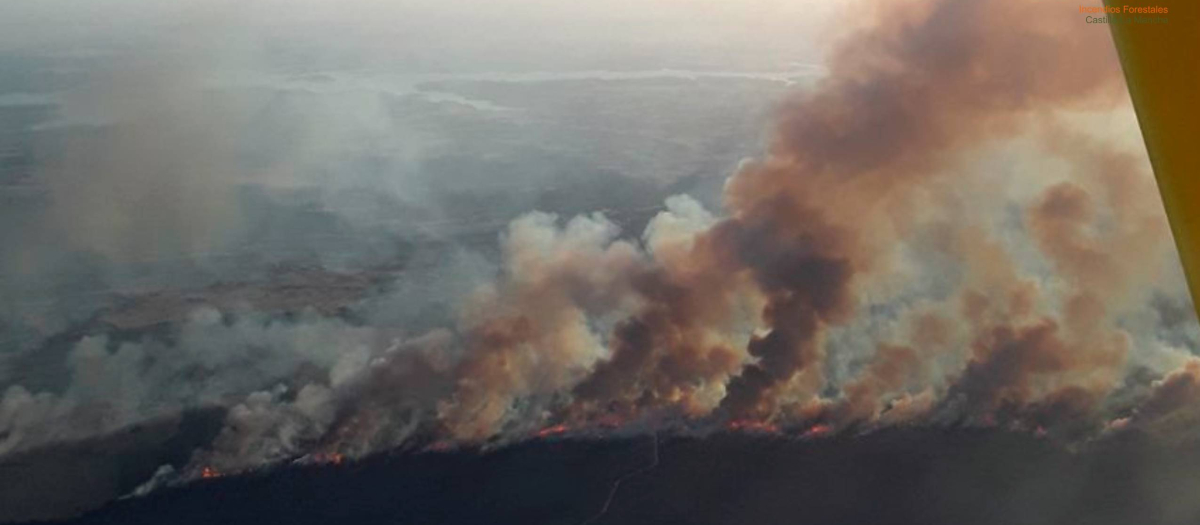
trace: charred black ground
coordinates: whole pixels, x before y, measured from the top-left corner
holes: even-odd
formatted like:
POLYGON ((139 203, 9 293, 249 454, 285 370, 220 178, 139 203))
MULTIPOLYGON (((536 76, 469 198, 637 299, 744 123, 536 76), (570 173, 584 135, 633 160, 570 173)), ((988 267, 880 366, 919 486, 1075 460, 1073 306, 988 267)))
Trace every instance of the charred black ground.
POLYGON ((802 441, 775 436, 723 434, 700 438, 660 438, 656 465, 654 436, 605 440, 570 439, 529 442, 485 453, 470 451, 382 454, 352 464, 281 468, 252 475, 217 478, 120 501, 66 524, 259 524, 263 523, 426 524, 784 524, 1002 524, 1021 523, 1158 524, 1195 523, 1200 517, 1192 473, 1200 467, 1200 448, 1194 444, 1162 446, 1145 436, 1127 436, 1072 453, 1044 439, 1025 434, 978 430, 900 429, 859 436, 802 441), (615 480, 625 478, 606 512, 599 514, 615 480))

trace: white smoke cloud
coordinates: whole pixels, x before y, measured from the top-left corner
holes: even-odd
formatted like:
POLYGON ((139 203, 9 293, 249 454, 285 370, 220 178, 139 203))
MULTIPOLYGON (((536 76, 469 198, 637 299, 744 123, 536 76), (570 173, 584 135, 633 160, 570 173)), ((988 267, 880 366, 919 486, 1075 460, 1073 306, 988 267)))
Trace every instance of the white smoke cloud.
MULTIPOLYGON (((1129 177, 1149 174, 1141 149, 1123 151, 1130 170, 1111 174, 1076 157, 1080 151, 1032 134, 952 152, 962 161, 929 168, 957 172, 912 189, 912 202, 855 207, 858 188, 813 179, 843 193, 796 193, 796 181, 771 170, 791 168, 787 156, 741 166, 730 185, 757 176, 770 183, 752 198, 798 197, 786 210, 811 205, 855 235, 840 246, 842 229, 824 227, 822 214, 768 215, 766 227, 800 228, 796 236, 736 233, 752 240, 797 242, 805 251, 764 245, 765 270, 739 260, 750 247, 704 250, 721 219, 687 196, 670 197, 639 238, 600 213, 567 218, 533 211, 511 221, 500 240, 499 267, 467 249, 424 253, 430 268, 401 277, 393 290, 358 304, 364 324, 308 311, 291 320, 245 308, 196 308, 167 339, 146 336, 136 342, 95 334, 73 345, 65 365, 71 379, 62 391, 34 391, 15 383, 0 398, 0 455, 111 432, 124 426, 195 407, 228 407, 224 430, 180 473, 238 472, 316 452, 363 454, 404 444, 418 433, 464 442, 522 438, 546 424, 615 417, 710 417, 719 410, 734 380, 772 356, 750 354, 748 344, 803 323, 773 320, 793 298, 824 282, 774 289, 753 280, 786 280, 799 270, 787 264, 824 248, 855 263, 854 313, 829 312, 826 332, 813 328, 811 362, 794 363, 796 374, 764 381, 751 408, 778 422, 896 424, 928 418, 978 402, 994 417, 993 397, 1035 408, 1069 388, 1106 393, 1137 366, 1168 377, 1148 386, 1143 397, 1172 401, 1170 386, 1194 383, 1194 320, 1177 322, 1193 339, 1180 341, 1147 306, 1156 293, 1187 306, 1155 195, 1129 177), (1024 376, 978 395, 957 384, 971 372, 992 366, 996 355, 1030 341, 1049 355, 1024 376), (1055 222, 1051 197, 1081 192, 1101 211, 1055 222), (1080 246, 1101 271, 1061 246, 1080 246)), ((382 223, 390 209, 364 208, 340 191, 364 186, 409 202, 428 196, 405 176, 425 138, 386 116, 390 94, 347 106, 334 104, 304 112, 292 155, 247 164, 254 111, 272 107, 258 99, 224 99, 217 81, 191 71, 151 64, 147 70, 125 69, 68 97, 60 125, 90 122, 113 126, 101 136, 66 141, 59 164, 48 174, 56 229, 72 244, 136 274, 133 262, 231 250, 253 225, 237 199, 251 181, 273 190, 314 186, 328 191, 318 206, 358 230, 382 223), (401 173, 393 179, 321 181, 346 152, 341 146, 358 142, 391 155, 401 173)), ((1086 124, 1098 116, 1085 114, 1039 125, 1091 140, 1086 124)), ((290 31, 316 22, 329 6, 307 5, 290 16, 290 31)), ((1124 134, 1117 143, 1139 145, 1130 111, 1111 112, 1124 134)), ((451 25, 497 13, 454 4, 442 8, 455 15, 451 25)), ((398 8, 364 4, 332 20, 386 13, 398 8)), ((561 8, 522 4, 531 20, 562 16, 561 8)), ((678 15, 682 5, 662 3, 645 8, 649 18, 678 15)), ((379 17, 358 46, 386 35, 387 17, 379 17)), ((620 20, 630 5, 614 3, 593 9, 620 20)), ((751 215, 760 203, 732 203, 730 212, 751 215)))

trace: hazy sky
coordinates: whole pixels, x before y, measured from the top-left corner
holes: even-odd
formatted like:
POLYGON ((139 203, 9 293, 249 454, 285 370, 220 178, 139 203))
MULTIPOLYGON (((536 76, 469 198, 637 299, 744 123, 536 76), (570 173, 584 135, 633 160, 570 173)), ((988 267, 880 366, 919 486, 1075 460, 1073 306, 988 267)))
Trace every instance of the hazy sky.
POLYGON ((256 53, 333 60, 343 67, 377 63, 406 64, 424 69, 537 69, 699 66, 762 69, 797 61, 819 61, 816 43, 841 3, 817 0, 603 0, 592 2, 567 2, 540 0, 444 1, 422 0, 382 1, 272 0, 237 2, 222 0, 159 2, 144 0, 9 0, 0 5, 0 51, 84 53, 85 49, 131 47, 144 51, 166 41, 173 46, 193 45, 229 49, 229 60, 249 58, 256 53))
MULTIPOLYGON (((528 439, 548 429, 667 429, 679 421, 703 430, 778 426, 804 436, 913 424, 1008 428, 1071 443, 1132 428, 1167 433, 1200 418, 1200 337, 1110 36, 1067 15, 1029 18, 1041 0, 879 0, 872 11, 837 0, 257 0, 0 0, 0 164, 0 238, 0 459, 116 434, 131 425, 217 408, 220 427, 166 464, 148 444, 142 470, 122 475, 148 487, 304 458, 355 457, 422 440, 471 445, 528 439)), ((54 488, 102 502, 137 488, 54 488)), ((119 464, 97 463, 95 472, 126 471, 119 464)), ((0 521, 9 497, 0 478, 0 521)))

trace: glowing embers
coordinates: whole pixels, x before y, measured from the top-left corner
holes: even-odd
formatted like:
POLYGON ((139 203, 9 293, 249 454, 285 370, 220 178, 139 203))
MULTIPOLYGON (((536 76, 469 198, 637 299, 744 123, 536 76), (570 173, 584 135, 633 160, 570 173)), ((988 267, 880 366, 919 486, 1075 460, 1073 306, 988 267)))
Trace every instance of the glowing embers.
POLYGON ((336 452, 318 452, 320 453, 315 453, 310 456, 312 462, 317 464, 340 465, 344 463, 345 459, 344 455, 336 452))
POLYGON ((730 431, 768 434, 779 434, 780 430, 778 426, 769 422, 745 419, 739 419, 728 422, 727 427, 730 431))
POLYGON ((829 425, 823 424, 816 424, 809 428, 801 434, 801 438, 817 438, 826 437, 832 434, 834 428, 829 425))
POLYGON ((745 419, 737 419, 729 422, 726 426, 729 431, 757 434, 783 435, 798 436, 802 439, 812 439, 828 437, 834 434, 834 426, 826 424, 815 424, 801 430, 790 428, 786 430, 782 429, 776 424, 764 421, 745 419))
POLYGON ((559 424, 541 429, 534 433, 534 437, 539 438, 545 438, 565 434, 570 428, 563 424, 559 424))

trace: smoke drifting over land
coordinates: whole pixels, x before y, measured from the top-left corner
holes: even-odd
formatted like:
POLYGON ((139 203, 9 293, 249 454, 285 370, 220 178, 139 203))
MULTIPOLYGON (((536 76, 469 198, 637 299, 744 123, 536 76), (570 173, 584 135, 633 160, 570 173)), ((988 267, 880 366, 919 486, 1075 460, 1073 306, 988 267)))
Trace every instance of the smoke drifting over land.
MULTIPOLYGON (((512 222, 501 236, 498 272, 457 251, 447 266, 481 284, 457 299, 456 319, 412 322, 392 310, 415 282, 440 282, 435 273, 406 275, 384 292, 360 282, 339 307, 365 296, 354 319, 315 310, 283 322, 261 311, 238 311, 210 300, 176 324, 169 342, 87 337, 68 350, 72 384, 57 395, 12 385, 0 401, 0 454, 113 431, 129 424, 196 406, 227 407, 225 428, 178 473, 184 479, 242 471, 299 457, 325 462, 400 446, 442 448, 513 442, 552 428, 554 433, 702 432, 722 427, 817 435, 903 425, 1000 427, 1080 443, 1135 429, 1170 437, 1191 435, 1200 391, 1200 364, 1173 339, 1191 317, 1171 321, 1167 304, 1188 311, 1179 273, 1149 165, 1138 151, 1086 128, 1090 118, 1127 118, 1126 99, 1109 35, 1070 16, 1031 15, 1037 2, 1020 0, 907 0, 863 5, 854 26, 829 52, 827 76, 778 105, 771 142, 761 157, 743 162, 723 188, 724 209, 714 213, 686 195, 671 197, 635 239, 599 212, 567 219, 534 211, 512 222)), ((101 143, 103 163, 69 158, 65 170, 94 169, 103 200, 87 185, 56 185, 55 204, 92 218, 91 205, 121 216, 87 221, 76 234, 122 256, 164 246, 160 237, 193 249, 229 231, 221 222, 243 219, 225 212, 211 169, 227 146, 191 139, 199 149, 154 148, 155 156, 140 156, 101 143), (178 181, 140 177, 162 171, 177 173, 178 181), (155 200, 163 195, 189 196, 185 203, 155 200), (149 243, 124 246, 112 236, 149 243)), ((140 128, 129 144, 177 143, 170 130, 140 128)), ((178 112, 155 117, 154 122, 203 119, 178 112)))
POLYGON ((779 110, 777 133, 765 158, 746 163, 725 185, 726 217, 715 220, 680 198, 648 226, 643 251, 615 237, 601 218, 577 218, 560 231, 536 215, 513 224, 506 239, 506 273, 462 329, 466 356, 455 368, 455 394, 439 404, 439 422, 457 439, 482 440, 544 413, 548 423, 586 424, 602 418, 672 417, 844 427, 936 419, 1049 428, 1096 416, 1097 404, 1118 384, 1128 359, 1130 337, 1116 322, 1130 295, 1151 285, 1168 240, 1149 174, 1130 154, 1108 152, 1083 135, 1049 142, 1039 153, 1065 160, 1072 179, 1049 186, 1024 212, 1025 230, 1059 282, 1052 288, 1022 275, 985 230, 945 240, 940 249, 967 263, 954 292, 914 313, 914 340, 880 344, 874 358, 833 397, 823 395, 824 333, 860 316, 861 286, 896 269, 893 251, 908 237, 930 228, 929 195, 970 176, 964 159, 990 145, 1055 123, 1038 113, 1111 108, 1120 98, 1120 75, 1113 59, 1095 53, 1110 48, 1106 34, 1082 30, 1069 18, 1028 19, 1022 3, 946 1, 879 5, 876 21, 850 35, 831 53, 829 74, 812 90, 788 100, 779 110), (961 370, 926 370, 934 345, 966 353, 961 370), (912 380, 944 375, 941 386, 912 380))

